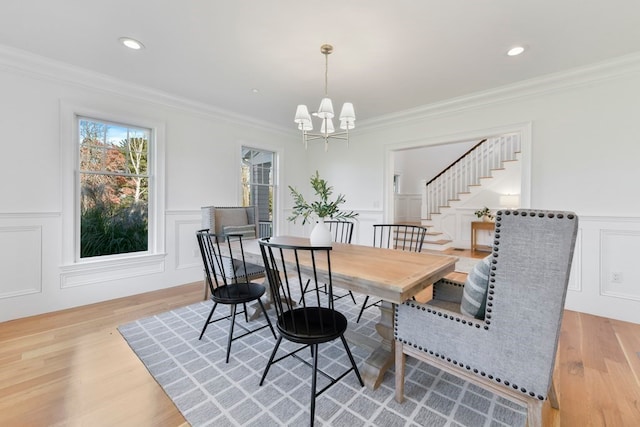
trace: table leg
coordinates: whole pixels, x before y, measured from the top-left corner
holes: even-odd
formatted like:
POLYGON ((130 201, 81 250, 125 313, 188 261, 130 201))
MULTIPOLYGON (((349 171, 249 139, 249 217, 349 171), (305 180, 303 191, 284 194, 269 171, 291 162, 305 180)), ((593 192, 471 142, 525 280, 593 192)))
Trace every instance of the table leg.
POLYGON ((394 356, 393 315, 394 311, 394 304, 383 300, 380 306, 380 317, 379 321, 376 325, 376 330, 381 338, 380 344, 373 351, 364 362, 360 370, 361 375, 366 386, 370 389, 374 390, 379 387, 384 377, 385 372, 393 365, 395 359, 394 356))
MULTIPOLYGON (((271 293, 271 290, 266 276, 261 284, 266 288, 265 294, 261 299, 263 303, 265 310, 269 310, 272 306, 273 300, 271 293)), ((262 310, 257 302, 247 308, 248 312, 249 320, 254 320, 262 315, 262 310)), ((297 305, 297 301, 290 301, 293 306, 297 305)))
MULTIPOLYGON (((265 294, 263 295, 261 299, 263 303, 265 310, 269 310, 271 308, 272 300, 270 288, 266 275, 261 285, 265 286, 266 290, 265 294)), ((248 312, 249 320, 255 320, 263 314, 260 306, 257 302, 248 307, 247 308, 248 312)))

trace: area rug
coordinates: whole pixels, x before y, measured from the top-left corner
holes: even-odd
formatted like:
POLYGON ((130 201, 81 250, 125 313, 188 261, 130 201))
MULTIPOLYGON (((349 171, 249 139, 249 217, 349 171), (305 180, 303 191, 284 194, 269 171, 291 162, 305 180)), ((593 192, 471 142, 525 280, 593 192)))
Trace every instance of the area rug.
MULTIPOLYGON (((213 303, 205 301, 133 322, 119 327, 120 332, 143 363, 192 426, 304 426, 309 424, 310 367, 292 358, 287 358, 272 367, 263 386, 259 386, 259 381, 275 341, 267 328, 233 342, 229 364, 225 363, 228 322, 222 321, 210 325, 201 341, 197 338, 213 303)), ((399 405, 394 399, 394 384, 393 369, 386 374, 380 387, 375 392, 360 386, 352 372, 316 399, 316 426, 364 426, 525 426, 526 417, 525 408, 408 356, 406 373, 405 402, 399 405)), ((375 336, 374 325, 378 317, 377 308, 366 310, 359 324, 354 323, 364 296, 356 295, 358 305, 354 305, 350 298, 341 298, 335 306, 347 316, 357 332, 375 336)), ((349 362, 339 342, 321 347, 319 366, 330 374, 339 374, 347 368, 349 362)), ((368 351, 351 344, 352 354, 360 366, 368 351)), ((318 375, 318 390, 326 384, 325 379, 318 375)), ((265 324, 264 318, 249 322, 253 325, 265 324)), ((308 351, 299 354, 310 359, 308 351)))
POLYGON ((455 272, 469 273, 473 268, 481 259, 475 258, 463 257, 459 256, 457 261, 455 265, 455 272))

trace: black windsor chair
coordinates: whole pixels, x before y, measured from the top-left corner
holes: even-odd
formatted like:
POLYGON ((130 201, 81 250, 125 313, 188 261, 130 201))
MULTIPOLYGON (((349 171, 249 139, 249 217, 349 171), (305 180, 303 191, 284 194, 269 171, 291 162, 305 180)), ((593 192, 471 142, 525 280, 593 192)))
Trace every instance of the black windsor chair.
POLYGON ((221 251, 221 241, 216 234, 210 233, 206 229, 197 231, 197 237, 203 261, 206 281, 209 288, 213 306, 198 338, 202 338, 209 324, 231 318, 227 343, 226 362, 229 362, 231 343, 236 340, 259 330, 269 327, 275 339, 275 332, 261 299, 266 290, 265 286, 250 282, 252 276, 260 272, 260 277, 264 276, 264 267, 258 265, 245 262, 245 259, 241 235, 226 234, 225 238, 228 252, 224 255, 221 251), (237 325, 246 332, 234 338, 233 334, 236 323, 237 305, 242 304, 245 320, 248 324, 246 304, 257 300, 267 322, 265 325, 250 330, 241 324, 237 325), (231 314, 211 321, 218 304, 231 305, 231 314), (233 258, 234 246, 236 255, 240 254, 240 258, 233 258))
POLYGON ((295 357, 312 368, 310 411, 310 425, 314 426, 316 398, 350 372, 354 372, 361 386, 364 384, 344 336, 347 326, 346 316, 334 309, 334 304, 330 257, 331 247, 295 246, 270 242, 271 239, 261 239, 260 245, 268 280, 270 285, 277 317, 277 326, 279 336, 260 381, 262 385, 272 365, 290 356, 295 357), (332 377, 318 368, 319 350, 318 345, 339 339, 341 340, 351 365, 352 366, 336 378, 332 377), (277 358, 275 358, 283 338, 294 343, 303 344, 299 348, 277 358), (318 372, 329 380, 329 384, 317 392, 316 381, 318 372), (298 353, 310 346, 312 358, 311 362, 302 358, 298 353), (302 296, 300 303, 295 306, 291 302, 299 292, 302 296), (327 294, 322 291, 326 284, 327 294), (306 286, 308 292, 303 292, 306 286))

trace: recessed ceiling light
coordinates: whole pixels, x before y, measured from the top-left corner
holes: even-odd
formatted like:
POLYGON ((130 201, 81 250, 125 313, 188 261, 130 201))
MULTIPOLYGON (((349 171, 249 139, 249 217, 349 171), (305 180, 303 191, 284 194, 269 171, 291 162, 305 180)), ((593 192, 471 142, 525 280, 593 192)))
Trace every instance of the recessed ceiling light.
POLYGON ((258 88, 254 88, 250 90, 253 91, 251 92, 255 94, 259 93, 259 89, 258 88))
POLYGON ((508 57, 509 56, 515 56, 519 55, 524 52, 525 48, 521 46, 517 46, 512 48, 507 52, 508 57))
POLYGON ((140 42, 134 39, 127 37, 121 37, 119 40, 123 45, 131 49, 138 50, 143 49, 144 45, 140 42))

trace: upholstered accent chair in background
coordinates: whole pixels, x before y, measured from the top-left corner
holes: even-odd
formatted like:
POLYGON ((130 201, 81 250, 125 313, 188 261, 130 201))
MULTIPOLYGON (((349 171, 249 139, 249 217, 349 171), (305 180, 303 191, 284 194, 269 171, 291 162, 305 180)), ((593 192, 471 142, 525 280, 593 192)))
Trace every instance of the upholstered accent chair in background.
POLYGON ((219 236, 223 236, 226 234, 242 234, 244 239, 254 239, 258 237, 259 225, 257 206, 235 207, 206 206, 201 208, 202 215, 201 218, 201 229, 208 229, 213 233, 219 236))
POLYGON ((463 285, 444 280, 434 284, 434 299, 426 304, 408 301, 396 307, 395 318, 396 373, 396 400, 402 402, 404 393, 405 355, 409 355, 467 380, 506 398, 525 404, 528 408, 527 421, 528 426, 541 426, 543 402, 548 398, 553 408, 559 408, 552 379, 560 329, 578 226, 578 218, 574 213, 531 210, 498 211, 489 271, 485 313, 481 319, 461 314, 460 303, 464 289, 463 285))

